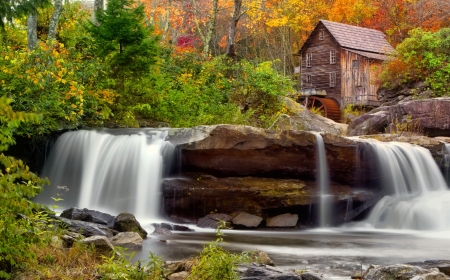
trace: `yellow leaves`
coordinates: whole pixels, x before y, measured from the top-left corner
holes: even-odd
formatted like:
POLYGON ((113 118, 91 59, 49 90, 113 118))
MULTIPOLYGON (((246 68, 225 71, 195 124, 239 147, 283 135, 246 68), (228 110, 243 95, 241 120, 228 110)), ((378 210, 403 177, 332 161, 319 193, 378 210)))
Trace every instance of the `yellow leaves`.
POLYGON ((288 23, 288 18, 285 16, 283 16, 283 17, 270 20, 266 21, 266 24, 270 27, 277 27, 286 26, 288 23))

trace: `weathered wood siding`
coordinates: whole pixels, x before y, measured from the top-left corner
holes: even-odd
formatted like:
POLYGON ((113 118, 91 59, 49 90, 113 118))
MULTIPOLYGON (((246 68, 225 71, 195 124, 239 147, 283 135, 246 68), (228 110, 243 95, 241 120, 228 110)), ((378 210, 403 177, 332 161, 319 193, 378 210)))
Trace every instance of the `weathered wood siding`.
POLYGON ((377 76, 376 67, 380 68, 382 63, 378 60, 370 59, 364 56, 357 54, 345 49, 341 50, 341 70, 342 76, 341 89, 341 93, 343 101, 342 106, 349 104, 362 105, 379 106, 376 94, 379 86, 377 80, 377 76))
POLYGON ((334 98, 342 104, 341 95, 341 69, 340 64, 341 62, 340 47, 336 41, 322 23, 319 24, 316 29, 310 35, 302 48, 301 76, 302 90, 308 90, 313 89, 326 91, 328 97, 334 98), (330 73, 332 72, 336 73, 336 83, 334 87, 330 87, 330 73), (330 64, 330 50, 334 49, 336 54, 336 61, 334 64, 330 64), (307 67, 306 59, 307 53, 312 53, 312 60, 311 67, 307 67), (320 41, 320 31, 324 31, 324 39, 320 41), (311 75, 311 83, 307 83, 307 75, 311 75))

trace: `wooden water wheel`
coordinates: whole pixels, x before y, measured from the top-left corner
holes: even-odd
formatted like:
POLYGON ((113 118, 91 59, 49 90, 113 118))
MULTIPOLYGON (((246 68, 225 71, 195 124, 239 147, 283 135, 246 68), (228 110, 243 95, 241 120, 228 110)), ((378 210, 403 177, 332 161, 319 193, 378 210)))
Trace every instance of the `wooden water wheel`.
POLYGON ((311 111, 314 111, 314 113, 317 113, 336 122, 339 122, 341 117, 340 114, 340 107, 338 102, 333 99, 329 98, 323 98, 312 96, 305 98, 305 100, 301 103, 311 111))

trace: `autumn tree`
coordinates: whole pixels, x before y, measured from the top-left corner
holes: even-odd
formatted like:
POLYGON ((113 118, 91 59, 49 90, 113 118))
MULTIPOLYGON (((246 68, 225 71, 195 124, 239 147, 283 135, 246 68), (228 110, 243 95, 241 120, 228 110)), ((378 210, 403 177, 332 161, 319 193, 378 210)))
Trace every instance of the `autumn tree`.
POLYGON ((242 11, 242 0, 233 0, 234 5, 233 6, 233 12, 231 17, 230 24, 228 30, 227 42, 226 53, 227 56, 232 57, 236 56, 235 50, 236 38, 236 32, 238 22, 242 16, 244 13, 245 15, 246 10, 242 11))

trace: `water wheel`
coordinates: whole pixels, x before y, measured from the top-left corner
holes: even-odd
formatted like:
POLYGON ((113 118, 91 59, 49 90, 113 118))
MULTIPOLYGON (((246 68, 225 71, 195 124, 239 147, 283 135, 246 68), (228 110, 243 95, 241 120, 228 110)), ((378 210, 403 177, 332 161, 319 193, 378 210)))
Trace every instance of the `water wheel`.
POLYGON ((335 122, 339 122, 341 117, 340 114, 340 107, 338 102, 333 99, 329 98, 323 98, 312 96, 310 96, 301 103, 311 111, 318 114, 331 119, 335 121, 335 122))

